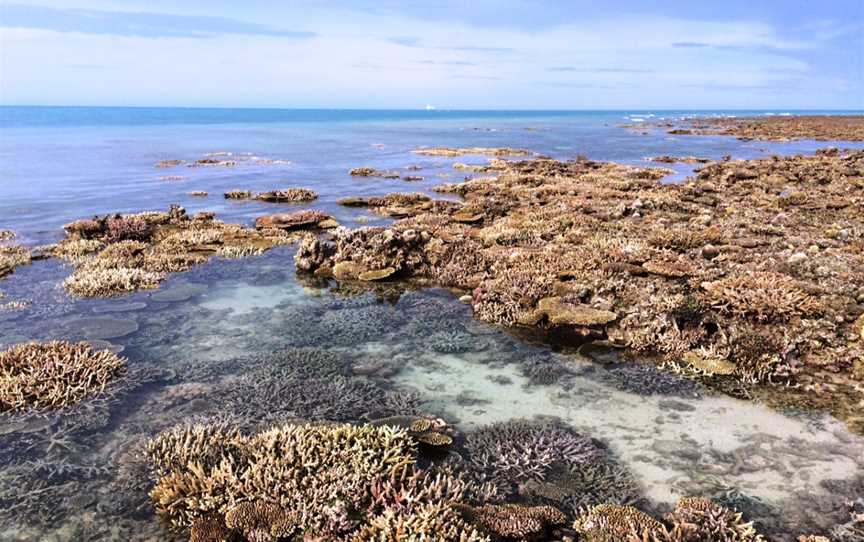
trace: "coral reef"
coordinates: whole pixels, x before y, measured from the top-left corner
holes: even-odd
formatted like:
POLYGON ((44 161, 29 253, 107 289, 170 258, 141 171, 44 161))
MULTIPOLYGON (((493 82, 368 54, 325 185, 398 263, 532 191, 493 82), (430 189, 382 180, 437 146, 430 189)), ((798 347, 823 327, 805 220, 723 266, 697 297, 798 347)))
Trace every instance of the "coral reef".
POLYGON ((557 464, 576 465, 590 463, 604 458, 605 450, 594 441, 567 428, 544 422, 533 422, 522 420, 513 420, 479 428, 467 434, 465 440, 465 447, 468 453, 467 461, 468 467, 480 480, 499 484, 510 484, 516 481, 534 479, 543 480, 551 468, 557 464))
POLYGON ((148 453, 157 482, 151 493, 157 513, 178 528, 189 529, 197 540, 209 532, 224 536, 241 534, 248 540, 269 541, 303 532, 305 536, 361 541, 394 540, 409 533, 419 539, 435 535, 435 540, 487 540, 451 508, 465 497, 465 483, 442 474, 432 477, 416 469, 414 443, 405 431, 389 427, 337 425, 281 425, 249 436, 223 425, 179 426, 156 437, 148 444, 148 453))
POLYGON ((285 189, 280 189, 256 194, 254 197, 257 200, 269 202, 308 202, 313 201, 318 198, 318 194, 313 190, 302 188, 289 188, 285 189))
POLYGON ((470 294, 475 316, 497 324, 548 328, 573 334, 574 340, 601 340, 685 374, 696 375, 721 388, 730 378, 747 385, 769 383, 798 384, 817 393, 810 399, 851 421, 851 406, 860 402, 863 394, 854 377, 855 361, 864 355, 864 345, 854 324, 862 315, 864 257, 859 192, 864 183, 864 151, 832 150, 813 155, 706 163, 683 184, 664 184, 660 180, 669 170, 631 167, 582 159, 566 162, 542 158, 517 161, 492 160, 483 170, 492 176, 438 188, 464 197, 463 204, 435 201, 390 202, 359 198, 348 203, 398 209, 391 216, 405 216, 388 229, 337 230, 298 256, 298 270, 351 281, 367 270, 393 270, 390 277, 455 288, 470 294))
POLYGON ((13 272, 16 267, 27 264, 31 261, 31 252, 24 247, 14 246, 0 246, 0 279, 13 272))
POLYGON ((564 524, 567 518, 562 512, 551 506, 537 506, 531 507, 514 504, 488 504, 481 507, 474 507, 463 505, 459 507, 460 512, 474 524, 478 525, 485 531, 499 538, 523 540, 536 540, 543 539, 550 527, 564 524))
POLYGON ((422 148, 413 150, 412 153, 424 156, 455 157, 466 155, 485 155, 495 157, 520 156, 529 156, 531 152, 523 149, 507 148, 488 148, 482 147, 460 148, 437 147, 431 148, 422 148))
POLYGON ((257 218, 255 223, 258 230, 282 230, 286 231, 308 229, 322 229, 333 228, 338 225, 332 217, 320 211, 314 210, 302 210, 291 213, 286 213, 262 216, 257 218))
POLYGON ((108 350, 93 350, 89 344, 54 341, 46 343, 28 343, 0 352, 0 411, 15 411, 63 407, 71 405, 85 398, 104 391, 110 382, 125 370, 126 361, 108 350))
POLYGON ((688 135, 730 135, 742 140, 788 141, 802 139, 809 139, 825 141, 837 140, 856 141, 864 141, 864 122, 859 115, 816 115, 812 116, 802 115, 788 116, 739 117, 733 118, 691 118, 677 124, 668 123, 648 125, 670 129, 669 133, 688 135))
POLYGON ((250 190, 234 189, 224 193, 224 199, 242 200, 252 198, 253 193, 250 190))
POLYGON ((605 504, 600 504, 583 511, 574 524, 574 529, 581 534, 590 542, 615 542, 640 540, 646 535, 651 535, 656 532, 662 531, 664 527, 659 521, 631 506, 620 506, 605 504))
POLYGON ((282 231, 267 229, 259 231, 215 220, 206 214, 190 218, 182 207, 172 206, 167 213, 151 212, 128 215, 115 215, 74 222, 66 225, 67 238, 45 251, 50 254, 68 261, 75 267, 73 274, 64 281, 63 285, 68 292, 81 297, 111 297, 139 290, 156 288, 171 273, 186 271, 214 256, 239 257, 259 254, 276 246, 291 243, 294 239, 282 231))
POLYGON ((756 532, 752 524, 743 520, 741 514, 702 497, 686 497, 679 500, 673 512, 666 515, 663 522, 657 520, 633 507, 604 504, 584 509, 574 524, 574 529, 581 533, 589 542, 616 542, 620 541, 639 542, 718 542, 723 541, 764 542, 765 538, 756 532))
POLYGON ((369 167, 357 167, 350 170, 349 173, 351 176, 366 177, 379 177, 387 179, 398 179, 400 176, 399 172, 382 171, 369 167))

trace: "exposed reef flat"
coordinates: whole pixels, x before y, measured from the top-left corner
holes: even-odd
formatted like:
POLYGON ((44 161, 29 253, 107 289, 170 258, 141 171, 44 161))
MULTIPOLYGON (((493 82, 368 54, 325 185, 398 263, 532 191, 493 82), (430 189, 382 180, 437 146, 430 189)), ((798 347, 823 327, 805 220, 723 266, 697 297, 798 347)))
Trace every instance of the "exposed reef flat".
MULTIPOLYGON (((107 216, 78 220, 64 226, 68 236, 58 244, 43 248, 46 253, 65 260, 74 266, 75 272, 62 283, 67 292, 80 297, 108 297, 125 294, 138 290, 157 288, 171 273, 186 271, 216 256, 235 258, 258 255, 276 246, 288 244, 296 240, 282 223, 268 222, 272 227, 260 226, 256 230, 237 224, 228 224, 214 219, 214 213, 199 213, 190 218, 180 206, 172 206, 168 212, 148 212, 136 214, 107 216)), ((314 211, 300 211, 302 219, 314 211)), ((296 228, 312 225, 302 221, 296 228)), ((0 260, 0 276, 2 273, 4 259, 0 260)), ((294 215, 277 215, 298 218, 294 215)))
POLYGON ((325 239, 306 237, 296 256, 298 270, 351 281, 373 271, 470 292, 475 316, 504 326, 536 326, 574 334, 582 340, 602 339, 640 356, 650 356, 669 369, 712 382, 716 387, 744 396, 758 395, 759 385, 787 384, 789 403, 828 408, 860 433, 864 428, 861 407, 864 396, 864 349, 860 330, 864 323, 864 222, 864 152, 842 152, 830 148, 812 155, 707 163, 680 186, 661 183, 668 170, 580 160, 563 162, 547 159, 493 161, 485 177, 438 187, 439 192, 462 195, 462 205, 396 196, 379 198, 385 215, 405 217, 391 227, 339 230, 325 239))
POLYGON ((649 127, 669 128, 669 133, 675 135, 725 135, 734 136, 744 140, 788 141, 804 139, 811 139, 821 141, 841 140, 846 141, 864 141, 864 115, 815 115, 811 116, 770 116, 738 118, 734 117, 700 118, 687 119, 680 123, 642 124, 630 127, 638 129, 649 127))

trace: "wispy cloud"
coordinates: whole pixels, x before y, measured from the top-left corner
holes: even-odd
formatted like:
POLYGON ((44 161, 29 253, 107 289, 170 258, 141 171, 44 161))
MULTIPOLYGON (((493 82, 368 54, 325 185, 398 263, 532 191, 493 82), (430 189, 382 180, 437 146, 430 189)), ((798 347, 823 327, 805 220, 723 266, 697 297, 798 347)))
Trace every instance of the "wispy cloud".
POLYGON ((701 48, 710 47, 710 44, 701 42, 673 42, 671 47, 682 48, 701 48))
POLYGON ((654 73, 655 70, 640 68, 612 67, 594 67, 596 68, 565 66, 554 66, 547 68, 547 71, 554 72, 566 73, 570 72, 593 73, 597 74, 608 73, 633 74, 643 74, 654 73))
POLYGON ((387 41, 391 43, 408 47, 412 47, 419 46, 420 40, 418 37, 403 36, 401 37, 393 37, 387 38, 387 41))
POLYGON ((310 38, 317 34, 308 31, 290 30, 223 17, 178 15, 163 13, 106 11, 79 9, 66 9, 13 4, 2 6, 2 16, 0 20, 0 27, 36 29, 60 32, 157 38, 163 37, 210 38, 227 34, 255 35, 290 38, 310 38))
POLYGON ((421 60, 416 62, 418 63, 428 65, 433 65, 456 66, 475 66, 480 65, 475 62, 463 61, 451 60, 447 61, 425 60, 421 60))
POLYGON ((423 42, 420 38, 409 36, 391 37, 386 39, 387 42, 406 47, 412 47, 425 49, 470 52, 505 53, 513 53, 517 50, 507 47, 485 46, 464 45, 458 46, 448 46, 434 45, 423 42))

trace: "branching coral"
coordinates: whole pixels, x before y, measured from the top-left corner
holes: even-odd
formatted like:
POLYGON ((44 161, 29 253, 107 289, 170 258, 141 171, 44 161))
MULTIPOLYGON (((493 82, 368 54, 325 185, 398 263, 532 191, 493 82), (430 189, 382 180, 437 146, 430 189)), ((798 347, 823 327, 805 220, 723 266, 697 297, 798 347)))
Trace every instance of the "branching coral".
POLYGON ((604 450, 591 439, 565 428, 550 424, 515 420, 510 422, 493 424, 473 431, 466 436, 465 446, 469 454, 467 460, 472 470, 480 475, 481 479, 490 481, 544 479, 549 469, 556 463, 575 464, 594 461, 603 458, 604 450))
POLYGON ((657 520, 633 507, 602 504, 586 509, 574 523, 574 529, 581 534, 590 542, 619 542, 639 539, 646 535, 663 530, 664 526, 657 520))
POLYGON ((156 288, 170 273, 185 271, 215 255, 221 255, 234 258, 260 254, 273 247, 291 242, 293 238, 284 233, 270 230, 259 231, 214 220, 210 214, 189 218, 181 207, 173 206, 167 213, 149 212, 130 215, 116 215, 88 220, 80 220, 66 225, 68 238, 50 248, 50 253, 67 260, 75 266, 75 272, 62 283, 71 294, 83 297, 109 297, 139 290, 156 288))
POLYGON ((17 267, 29 263, 31 259, 31 254, 29 250, 23 247, 14 246, 10 247, 0 246, 0 279, 11 272, 17 267))
POLYGON ((472 526, 463 521, 450 507, 465 496, 465 483, 442 474, 432 477, 414 469, 415 453, 413 441, 406 431, 390 427, 331 425, 283 425, 249 436, 223 426, 182 426, 157 436, 147 448, 158 481, 151 493, 158 514, 180 528, 191 528, 197 540, 205 530, 225 535, 242 533, 247 540, 270 541, 301 531, 307 536, 362 541, 404 539, 400 536, 435 536, 437 540, 472 541, 487 540, 472 526))
POLYGON ((710 540, 742 542, 763 542, 764 538, 755 531, 753 524, 742 519, 742 514, 724 507, 708 499, 697 497, 687 497, 679 500, 674 511, 666 516, 665 520, 672 527, 668 530, 664 528, 656 537, 659 542, 697 542, 705 540, 710 540))
POLYGON ((481 507, 460 506, 459 510, 464 516, 487 532, 501 538, 523 540, 537 540, 545 534, 551 526, 562 525, 566 522, 566 516, 556 508, 544 505, 531 507, 513 504, 506 504, 500 505, 488 504, 481 507))
POLYGON ((697 497, 686 497, 679 500, 673 512, 664 517, 665 524, 632 507, 603 504, 583 510, 574 525, 574 529, 581 533, 590 542, 763 542, 764 538, 756 532, 752 523, 743 521, 741 513, 731 510, 708 499, 697 497))
POLYGON ((61 340, 47 343, 28 343, 0 352, 0 410, 9 411, 65 407, 105 390, 109 383, 124 371, 126 364, 124 359, 107 350, 94 351, 88 343, 68 343, 61 340))
POLYGON ((807 293, 791 278, 783 274, 772 272, 749 272, 739 274, 714 282, 702 283, 706 303, 723 311, 735 315, 752 317, 761 323, 775 319, 787 319, 793 315, 812 316, 820 312, 820 307, 817 301, 807 293))

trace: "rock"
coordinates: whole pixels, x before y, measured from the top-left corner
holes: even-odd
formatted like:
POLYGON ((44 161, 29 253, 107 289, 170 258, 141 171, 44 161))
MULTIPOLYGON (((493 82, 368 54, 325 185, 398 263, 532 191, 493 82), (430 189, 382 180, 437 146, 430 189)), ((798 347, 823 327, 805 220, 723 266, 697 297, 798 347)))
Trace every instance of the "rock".
POLYGON ((474 223, 481 221, 484 217, 484 213, 473 213, 469 211, 458 211, 451 216, 452 220, 456 222, 469 224, 474 223))
POLYGON ((468 295, 464 295, 459 298, 459 301, 463 303, 470 304, 472 301, 472 296, 468 295))
POLYGON ((235 189, 224 193, 224 199, 248 199, 252 197, 252 192, 248 190, 235 189))
POLYGON ((797 253, 793 254, 787 259, 787 263, 791 265, 796 265, 803 262, 807 260, 808 258, 807 254, 802 252, 797 253))
POLYGON ((273 228, 287 230, 294 230, 315 228, 322 229, 335 227, 337 224, 331 216, 316 210, 304 210, 291 213, 284 213, 271 215, 267 215, 256 218, 255 224, 257 229, 266 229, 273 228))
POLYGON ((154 167, 162 169, 163 168, 168 168, 175 167, 181 165, 184 161, 177 159, 169 159, 167 160, 162 160, 156 163, 154 167))
POLYGON ((860 340, 864 341, 864 313, 853 323, 853 330, 860 340))
POLYGON ((283 202, 307 202, 312 201, 318 198, 318 194, 313 190, 302 188, 289 188, 285 189, 274 190, 257 194, 254 199, 262 201, 280 203, 283 202))
POLYGON ((377 270, 373 270, 364 272, 358 275, 358 278, 363 281, 377 281, 385 279, 391 276, 395 273, 395 269, 392 267, 388 267, 383 269, 377 270))
POLYGON ((607 324, 617 319, 617 314, 613 312, 594 308, 588 305, 577 303, 571 303, 560 297, 550 297, 539 300, 538 308, 520 321, 521 324, 536 325, 545 319, 552 325, 570 325, 587 327, 607 324))
POLYGON ((366 272, 363 268, 353 262, 348 261, 344 261, 335 264, 333 267, 333 276, 338 280, 356 280, 360 274, 366 272))
POLYGON ((682 356, 682 360, 693 367, 709 375, 729 375, 735 372, 735 365, 731 362, 717 358, 707 358, 695 352, 687 352, 682 356))
POLYGON ((680 278, 691 275, 693 274, 693 270, 688 266, 679 262, 671 262, 659 260, 650 260, 642 264, 642 267, 649 273, 670 278, 680 278))
POLYGON ((703 258, 708 259, 712 259, 718 256, 721 252, 719 248, 712 245, 705 245, 701 251, 703 258))
POLYGON ((350 197, 337 200, 337 204, 350 207, 365 207, 369 205, 369 201, 365 198, 359 197, 350 197))

